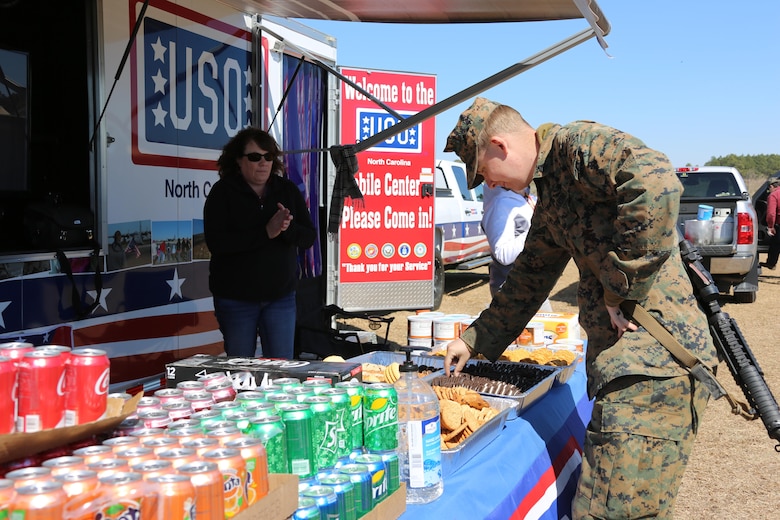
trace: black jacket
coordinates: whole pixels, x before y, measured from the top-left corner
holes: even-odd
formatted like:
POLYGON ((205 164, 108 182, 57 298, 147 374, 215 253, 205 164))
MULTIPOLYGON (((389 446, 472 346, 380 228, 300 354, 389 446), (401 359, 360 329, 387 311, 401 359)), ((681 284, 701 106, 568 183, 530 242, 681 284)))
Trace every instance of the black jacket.
POLYGON ((241 176, 225 177, 216 182, 207 196, 204 208, 204 228, 206 242, 211 254, 209 288, 214 296, 247 301, 271 301, 284 296, 296 288, 298 277, 297 253, 299 248, 308 248, 314 243, 316 232, 304 199, 296 185, 289 180, 272 174, 267 182, 265 198, 261 200, 241 176), (265 227, 277 209, 277 202, 282 203, 294 216, 289 228, 272 240, 268 236, 265 227))

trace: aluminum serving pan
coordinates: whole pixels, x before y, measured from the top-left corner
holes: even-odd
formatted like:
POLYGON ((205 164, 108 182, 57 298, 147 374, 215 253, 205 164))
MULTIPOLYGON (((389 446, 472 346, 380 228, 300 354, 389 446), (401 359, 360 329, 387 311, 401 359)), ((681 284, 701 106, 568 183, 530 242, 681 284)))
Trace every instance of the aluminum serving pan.
MULTIPOLYGON (((359 363, 370 363, 387 366, 394 362, 401 364, 406 361, 406 355, 404 352, 374 351, 347 359, 348 362, 359 363)), ((444 357, 438 358, 431 356, 411 355, 411 361, 419 367, 429 367, 434 370, 430 375, 443 375, 444 357)))
POLYGON ((516 406, 513 400, 501 397, 482 396, 491 406, 500 412, 481 426, 469 437, 451 449, 442 450, 442 475, 444 479, 453 474, 469 460, 491 442, 496 439, 503 429, 509 415, 515 410, 516 406))

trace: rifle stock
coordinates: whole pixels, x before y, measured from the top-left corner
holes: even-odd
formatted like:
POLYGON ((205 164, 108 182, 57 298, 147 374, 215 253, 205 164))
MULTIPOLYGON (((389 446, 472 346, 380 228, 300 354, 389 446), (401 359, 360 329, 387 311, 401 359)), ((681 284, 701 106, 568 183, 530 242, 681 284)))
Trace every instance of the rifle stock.
MULTIPOLYGON (((734 319, 721 310, 718 300, 719 291, 711 275, 701 263, 702 257, 695 246, 683 238, 679 244, 683 260, 692 283, 697 299, 707 315, 711 334, 720 357, 725 361, 735 381, 743 392, 748 403, 752 408, 751 412, 754 419, 760 417, 770 438, 780 442, 780 408, 764 378, 764 374, 734 319)), ((780 444, 776 444, 775 450, 780 452, 780 444)))

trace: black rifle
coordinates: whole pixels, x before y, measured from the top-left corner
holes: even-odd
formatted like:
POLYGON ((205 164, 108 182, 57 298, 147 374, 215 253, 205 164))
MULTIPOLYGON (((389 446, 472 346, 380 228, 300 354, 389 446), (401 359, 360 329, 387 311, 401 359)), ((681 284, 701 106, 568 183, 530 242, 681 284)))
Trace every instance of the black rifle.
MULTIPOLYGON (((718 301, 719 291, 710 273, 701 263, 702 257, 697 248, 684 238, 679 244, 683 260, 692 283, 697 299, 707 315, 711 333, 719 355, 726 362, 735 381, 742 390, 751 408, 748 417, 754 419, 761 418, 770 438, 780 442, 780 408, 765 380, 764 375, 735 320, 722 310, 718 301)), ((780 453, 780 443, 774 449, 780 453)), ((734 413, 738 414, 739 410, 733 409, 734 413)), ((715 395, 716 399, 722 396, 715 395)))

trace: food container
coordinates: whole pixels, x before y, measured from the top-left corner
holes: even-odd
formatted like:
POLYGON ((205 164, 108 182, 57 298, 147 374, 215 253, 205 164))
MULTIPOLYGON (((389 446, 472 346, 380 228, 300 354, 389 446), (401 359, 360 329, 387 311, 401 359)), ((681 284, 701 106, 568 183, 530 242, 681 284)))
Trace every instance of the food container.
MULTIPOLYGON (((552 345, 538 346, 528 346, 518 347, 526 350, 532 354, 536 351, 543 349, 548 349, 554 352, 557 351, 570 351, 574 352, 575 356, 574 360, 570 363, 566 365, 553 367, 559 369, 555 378, 555 384, 563 385, 567 382, 575 370, 577 363, 581 362, 584 357, 584 352, 577 351, 576 348, 570 345, 557 344, 550 344, 552 345)), ((534 366, 550 367, 551 365, 536 364, 527 362, 524 363, 534 366)), ((500 361, 503 362, 512 363, 509 361, 500 361)))

